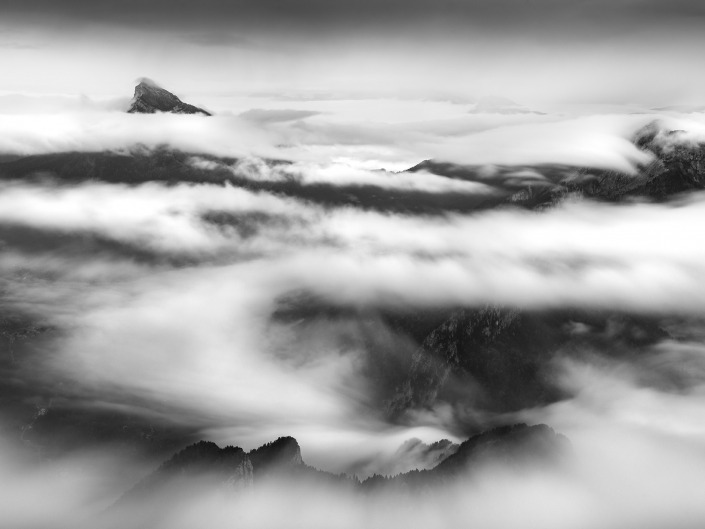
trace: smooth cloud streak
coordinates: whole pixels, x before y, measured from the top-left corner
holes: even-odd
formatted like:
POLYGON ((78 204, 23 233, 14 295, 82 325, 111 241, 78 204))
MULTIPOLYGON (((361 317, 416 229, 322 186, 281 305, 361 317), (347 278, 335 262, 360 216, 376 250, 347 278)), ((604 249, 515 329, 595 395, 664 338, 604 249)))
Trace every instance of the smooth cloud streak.
POLYGON ((698 280, 705 257, 698 244, 704 200, 700 194, 676 204, 635 203, 621 206, 572 201, 544 213, 510 210, 430 218, 368 212, 352 208, 327 209, 302 202, 215 185, 182 185, 167 187, 151 184, 133 187, 92 184, 74 187, 43 188, 9 185, 3 191, 0 221, 44 229, 87 232, 168 255, 172 253, 217 258, 225 265, 230 258, 261 259, 262 283, 280 293, 301 288, 350 303, 383 302, 387 300, 413 304, 481 304, 493 299, 498 302, 541 307, 568 304, 620 307, 647 311, 696 309, 705 303, 705 294, 698 280), (252 218, 248 233, 238 230, 238 219, 257 212, 281 221, 252 218), (208 220, 208 213, 228 214, 221 225, 208 220))
MULTIPOLYGON (((377 168, 410 166, 424 159, 434 158, 460 164, 483 165, 522 165, 551 163, 611 169, 631 173, 635 165, 648 162, 651 157, 631 144, 630 139, 639 128, 654 119, 655 115, 610 115, 586 117, 554 116, 470 116, 461 112, 455 117, 393 124, 356 121, 351 117, 341 122, 333 106, 325 115, 294 121, 266 120, 260 121, 224 114, 208 117, 161 114, 155 115, 130 115, 119 112, 98 111, 55 114, 8 114, 0 124, 0 153, 25 155, 72 151, 128 151, 140 145, 152 148, 165 145, 190 153, 232 157, 259 157, 312 162, 318 165, 350 160, 357 166, 371 168, 371 160, 378 160, 377 168)), ((680 120, 680 128, 701 129, 702 125, 696 115, 688 121, 680 120)), ((344 113, 346 102, 338 102, 338 110, 344 113)), ((300 111, 311 115, 313 110, 300 111)), ((277 116, 282 111, 272 110, 277 116)))
POLYGON ((137 264, 128 254, 107 260, 99 256, 26 254, 21 242, 0 261, 5 275, 5 294, 12 306, 36 314, 70 332, 58 342, 50 368, 92 387, 174 405, 198 425, 251 446, 288 433, 310 444, 313 462, 328 461, 331 446, 349 445, 348 458, 338 456, 338 465, 353 464, 384 443, 390 450, 411 436, 430 441, 451 435, 453 414, 424 430, 425 419, 402 428, 389 425, 375 408, 360 372, 365 352, 361 342, 350 342, 348 331, 332 329, 301 349, 287 350, 297 327, 269 320, 282 296, 304 292, 336 305, 416 308, 500 303, 531 308, 571 306, 654 312, 695 313, 705 308, 705 291, 702 285, 704 251, 698 243, 705 199, 698 194, 680 203, 611 205, 572 201, 542 213, 511 210, 430 218, 377 213, 350 208, 326 209, 303 202, 216 185, 128 186, 97 184, 43 188, 14 184, 3 188, 0 218, 7 225, 75 234, 87 233, 154 252, 157 265, 137 264), (241 215, 265 214, 281 217, 277 223, 255 215, 246 236, 235 228, 241 215), (236 224, 220 226, 207 219, 210 210, 230 215, 236 224), (173 268, 169 256, 191 255, 191 265, 173 268))

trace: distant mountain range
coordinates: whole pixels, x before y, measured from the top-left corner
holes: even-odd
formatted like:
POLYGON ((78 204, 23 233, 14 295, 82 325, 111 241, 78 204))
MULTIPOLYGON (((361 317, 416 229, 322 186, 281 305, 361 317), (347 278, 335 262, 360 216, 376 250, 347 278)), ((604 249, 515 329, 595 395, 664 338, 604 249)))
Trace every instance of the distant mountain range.
POLYGON ((322 471, 308 465, 303 460, 298 442, 293 437, 282 437, 249 452, 233 446, 222 448, 211 442, 201 441, 191 445, 178 452, 126 493, 118 502, 118 506, 145 499, 168 490, 172 492, 195 482, 200 486, 211 486, 234 491, 252 487, 270 478, 278 480, 309 480, 333 486, 343 486, 364 491, 384 486, 397 486, 402 484, 410 490, 432 487, 465 475, 484 464, 500 464, 512 467, 531 465, 552 465, 571 455, 571 445, 567 438, 545 425, 514 424, 489 430, 470 437, 434 467, 426 470, 416 470, 391 476, 375 475, 361 481, 356 477, 322 471))
MULTIPOLYGON (((366 209, 423 214, 465 213, 507 205, 531 209, 550 207, 570 196, 581 196, 597 200, 615 202, 641 197, 656 200, 665 200, 680 193, 705 189, 705 145, 679 140, 683 132, 667 130, 660 122, 654 122, 640 130, 632 139, 636 146, 652 155, 652 161, 637 168, 636 174, 628 174, 613 170, 554 164, 542 164, 527 166, 498 166, 460 165, 437 160, 428 160, 406 170, 411 173, 425 171, 448 178, 482 183, 494 189, 494 193, 466 193, 451 191, 430 193, 414 189, 386 189, 370 184, 303 183, 294 178, 278 180, 255 179, 236 170, 237 159, 181 152, 166 148, 147 149, 136 146, 130 153, 98 152, 67 152, 0 159, 0 177, 7 179, 55 178, 59 181, 75 182, 96 180, 114 183, 140 183, 149 181, 180 182, 225 183, 252 190, 272 192, 331 206, 350 206, 366 209), (207 170, 192 162, 196 158, 213 162, 207 170)), ((265 160, 270 167, 291 165, 287 160, 265 160)))
MULTIPOLYGON (((115 183, 136 183, 148 181, 185 182, 226 182, 249 189, 279 193, 330 205, 347 205, 372 209, 419 213, 465 212, 492 208, 505 203, 532 209, 554 205, 568 196, 579 195, 598 200, 619 201, 633 197, 645 197, 662 201, 676 194, 705 188, 705 145, 679 140, 683 132, 668 129, 656 120, 638 131, 632 139, 636 147, 653 155, 651 161, 637 168, 637 174, 590 167, 553 164, 519 165, 461 165, 433 159, 424 161, 408 169, 407 174, 424 171, 448 178, 482 183, 496 189, 494 194, 479 194, 452 192, 427 193, 419 190, 381 189, 372 185, 337 185, 322 183, 301 184, 294 179, 279 182, 253 179, 229 169, 238 161, 233 158, 220 158, 199 153, 185 153, 165 148, 150 150, 136 146, 131 153, 93 152, 67 152, 41 155, 0 157, 0 176, 7 179, 49 176, 71 181, 100 180, 115 183), (200 168, 190 163, 194 155, 214 163, 211 169, 200 168)), ((137 86, 128 113, 166 113, 212 115, 206 110, 184 102, 152 81, 143 78, 137 86)), ((484 98, 477 101, 474 112, 533 112, 505 98, 484 98)), ((270 166, 289 165, 287 160, 266 160, 270 166)))
POLYGON ((667 111, 685 113, 705 113, 705 105, 675 105, 669 106, 656 108, 653 110, 660 111, 667 111))
MULTIPOLYGON (((286 495, 289 490, 310 492, 315 506, 317 490, 344 493, 351 499, 388 492, 404 495, 411 501, 422 501, 430 495, 445 495, 447 487, 488 467, 514 471, 558 469, 573 458, 572 446, 568 439, 545 425, 515 424, 486 431, 471 437, 460 445, 455 452, 430 469, 412 471, 391 476, 375 475, 362 480, 352 476, 322 471, 304 463, 298 442, 293 437, 282 437, 249 452, 233 445, 222 448, 211 442, 201 441, 190 445, 175 454, 128 491, 105 511, 88 522, 101 527, 150 527, 162 520, 180 504, 195 505, 202 498, 216 498, 221 502, 236 501, 249 491, 268 490, 259 488, 273 485, 286 495)), ((271 508, 278 509, 277 497, 271 497, 264 506, 271 502, 271 508)))
POLYGON ((489 113, 496 114, 505 114, 509 115, 514 114, 533 114, 542 115, 543 113, 529 109, 509 99, 501 97, 484 97, 479 99, 468 113, 475 114, 489 113))

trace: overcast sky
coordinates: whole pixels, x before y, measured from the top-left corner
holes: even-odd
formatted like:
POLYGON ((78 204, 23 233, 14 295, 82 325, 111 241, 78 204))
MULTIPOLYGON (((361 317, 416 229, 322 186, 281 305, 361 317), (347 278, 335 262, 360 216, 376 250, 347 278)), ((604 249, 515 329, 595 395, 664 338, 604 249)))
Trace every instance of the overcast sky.
POLYGON ((702 29, 705 5, 698 1, 616 0, 463 0, 300 1, 210 0, 127 0, 119 2, 78 0, 5 0, 0 3, 0 59, 8 75, 0 91, 29 93, 85 93, 98 96, 129 96, 135 77, 148 76, 185 93, 214 95, 263 90, 291 90, 356 91, 387 95, 401 92, 434 93, 441 91, 459 96, 498 94, 530 104, 558 101, 661 105, 702 102, 700 95, 705 89, 705 74, 698 65, 705 38, 702 29))

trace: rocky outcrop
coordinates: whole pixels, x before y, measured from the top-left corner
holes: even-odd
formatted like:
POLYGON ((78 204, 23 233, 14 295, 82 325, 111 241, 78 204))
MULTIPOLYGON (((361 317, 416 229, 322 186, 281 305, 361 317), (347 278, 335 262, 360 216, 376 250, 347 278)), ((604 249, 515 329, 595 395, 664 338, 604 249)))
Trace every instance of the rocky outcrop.
POLYGON ((462 409, 506 412, 542 405, 559 400, 565 395, 555 382, 555 365, 552 360, 557 353, 578 358, 587 351, 599 352, 606 357, 627 357, 644 347, 653 345, 669 337, 658 317, 643 316, 576 309, 551 311, 529 311, 495 305, 479 308, 456 309, 428 333, 414 352, 405 377, 386 401, 386 412, 389 419, 403 423, 409 410, 430 410, 440 403, 451 403, 458 422, 474 429, 472 414, 464 417, 462 409))
POLYGON ((705 144, 693 141, 684 131, 671 130, 659 121, 654 121, 636 132, 632 140, 635 146, 651 155, 651 161, 637 167, 635 174, 597 168, 562 165, 502 166, 458 165, 435 160, 426 160, 407 170, 411 172, 426 171, 450 178, 481 182, 491 185, 504 194, 504 202, 532 209, 549 207, 562 201, 565 197, 577 195, 600 200, 616 202, 638 197, 660 200, 665 200, 680 193, 705 189, 705 144))
POLYGON ((176 96, 170 92, 158 86, 154 82, 144 79, 135 87, 134 95, 127 113, 143 113, 152 114, 158 112, 165 112, 181 114, 199 114, 211 116, 210 113, 200 108, 182 101, 176 96))
POLYGON ((633 142, 642 149, 652 152, 655 156, 655 161, 645 168, 646 181, 645 186, 645 192, 654 197, 661 198, 676 193, 705 188, 705 144, 698 143, 690 140, 684 131, 665 128, 660 122, 655 121, 638 131, 633 142))

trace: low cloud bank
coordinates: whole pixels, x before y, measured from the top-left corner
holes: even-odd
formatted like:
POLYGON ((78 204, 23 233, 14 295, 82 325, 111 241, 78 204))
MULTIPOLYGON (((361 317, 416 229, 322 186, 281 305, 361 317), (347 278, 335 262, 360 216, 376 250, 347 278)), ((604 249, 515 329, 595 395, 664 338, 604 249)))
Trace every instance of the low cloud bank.
MULTIPOLYGON (((429 443, 445 437, 455 441, 456 416, 441 406, 418 411, 403 425, 391 423, 375 399, 364 337, 350 320, 278 321, 271 316, 287 296, 307 296, 334 307, 414 310, 499 303, 529 309, 571 307, 696 316, 705 308, 705 252, 701 245, 705 197, 699 193, 667 203, 604 204, 573 200, 541 213, 511 209, 430 217, 317 206, 305 201, 218 184, 64 185, 46 182, 0 184, 0 224, 6 235, 0 261, 3 309, 37 316, 62 332, 37 346, 40 360, 31 366, 47 380, 72 380, 89 408, 97 395, 118 403, 132 399, 164 407, 180 422, 200 428, 204 436, 250 449, 282 435, 294 435, 302 445, 305 461, 330 470, 358 469, 362 474, 400 468, 394 453, 411 437, 429 443)), ((557 361, 566 398, 562 402, 500 418, 545 422, 572 438, 580 460, 568 474, 521 476, 492 471, 448 490, 446 496, 412 505, 400 497, 362 498, 302 487, 293 493, 276 487, 259 489, 229 503, 205 496, 167 510, 153 526, 187 526, 206 516, 216 528, 238 518, 253 527, 280 526, 293 520, 305 526, 445 526, 473 522, 483 526, 514 527, 538 519, 542 527, 598 527, 700 526, 705 516, 696 493, 705 467, 702 403, 705 370, 695 322, 684 343, 664 342, 645 350, 637 362, 557 361)), ((149 146, 165 142, 189 151, 233 154, 241 124, 234 117, 144 116, 99 113, 81 118, 24 116, 3 122, 5 147, 14 153, 72 149, 128 149, 136 139, 149 146)), ((50 468, 13 467, 0 457, 1 475, 16 484, 4 510, 16 526, 76 525, 75 513, 89 515, 114 492, 95 498, 94 463, 68 462, 68 477, 60 487, 50 468), (31 498, 44 491, 51 498, 43 512, 33 515, 31 498)), ((253 179, 301 178, 303 182, 377 186, 382 188, 487 192, 484 187, 425 174, 401 175, 350 168, 338 162, 301 160, 276 171, 243 148, 245 158, 230 168, 253 179)), ((646 159, 626 139, 644 117, 579 122, 586 134, 585 153, 557 151, 562 160, 583 164, 598 150, 606 165, 623 170, 646 159)), ((573 146, 572 121, 506 127, 462 137, 491 154, 489 143, 538 133, 536 163, 565 137, 573 146)), ((297 130, 260 131, 249 139, 253 150, 297 130)), ((409 353, 408 338, 380 326, 390 348, 409 353)), ((419 144, 416 138, 389 142, 403 150, 419 144)), ((453 135, 447 144, 460 148, 461 138, 453 135)), ((194 158, 207 170, 209 160, 194 158)))
POLYGON ((108 111, 125 111, 129 106, 130 97, 95 99, 85 95, 71 96, 60 95, 50 96, 42 96, 19 94, 5 94, 0 96, 0 114, 5 119, 9 115, 54 115, 71 113, 75 114, 92 113, 104 113, 108 111))
POLYGON ((314 185, 321 184, 346 187, 378 187, 386 190, 411 191, 427 193, 449 193, 487 195, 498 192, 493 186, 482 183, 448 178, 423 171, 413 173, 401 172, 397 173, 381 170, 369 170, 344 163, 317 164, 309 162, 298 162, 291 164, 271 164, 260 158, 249 157, 228 165, 210 160, 194 157, 189 161, 194 167, 207 170, 224 169, 232 172, 234 176, 242 177, 261 182, 279 182, 294 181, 303 185, 314 185))
MULTIPOLYGON (((36 469, 19 464, 6 465, 14 453, 3 447, 0 477, 12 485, 0 501, 6 522, 14 527, 76 527, 105 528, 148 525, 155 528, 185 528, 204 523, 216 529, 237 523, 256 528, 285 527, 358 528, 444 527, 470 524, 499 529, 526 527, 527 519, 545 528, 565 529, 590 527, 619 528, 699 527, 705 520, 699 489, 705 464, 702 443, 685 442, 677 435, 656 436, 645 430, 628 429, 609 419, 573 441, 576 458, 557 468, 520 470, 494 465, 483 467, 453 483, 448 483, 417 497, 403 491, 380 489, 364 495, 348 488, 299 481, 262 481, 247 489, 205 488, 201 480, 184 478, 177 493, 161 495, 156 502, 146 495, 107 513, 103 510, 120 496, 120 484, 128 489, 151 469, 125 471, 126 460, 117 461, 104 454, 90 458, 69 458, 36 469)), ((580 423, 585 419, 580 413, 573 422, 580 423)))
MULTIPOLYGON (((501 115, 459 116, 447 118, 394 124, 340 120, 333 112, 322 114, 307 110, 274 110, 255 110, 236 117, 225 113, 210 117, 166 114, 130 115, 117 111, 7 114, 0 124, 0 153, 26 155, 72 151, 127 151, 141 145, 152 148, 164 145, 191 153, 230 157, 258 157, 304 161, 321 166, 343 162, 356 167, 401 169, 430 158, 461 164, 493 165, 561 164, 611 169, 628 173, 633 171, 635 166, 649 161, 649 155, 633 146, 630 139, 637 130, 658 116, 618 114, 586 117, 554 116, 524 116, 510 119, 501 115)), ((678 123, 681 128, 697 130, 702 127, 697 116, 678 123)), ((353 174, 347 179, 370 178, 353 174)))
POLYGON ((301 341, 302 327, 295 322, 272 322, 271 317, 283 296, 305 292, 334 306, 394 307, 406 310, 499 303, 531 309, 568 306, 660 313, 697 314, 705 307, 703 252, 698 243, 705 200, 700 194, 674 204, 635 203, 622 206, 573 201, 543 213, 510 210, 432 218, 376 213, 350 208, 327 209, 291 199, 214 185, 130 186, 95 184, 68 186, 5 184, 0 195, 0 221, 9 229, 32 228, 81 240, 72 253, 32 249, 29 240, 18 240, 2 254, 5 306, 39 316, 67 332, 52 343, 44 368, 91 387, 179 407, 184 417, 222 439, 236 439, 250 448, 280 435, 294 435, 312 451, 311 462, 349 467, 364 458, 373 459, 380 446, 393 451, 412 436, 428 442, 452 436, 454 416, 437 410, 402 427, 389 424, 373 398, 364 371, 365 345, 354 327, 321 325, 301 341), (153 262, 137 262, 131 253, 95 254, 89 235, 152 253, 153 262), (190 256, 186 264, 172 264, 174 256, 190 256), (349 447, 341 457, 339 447, 349 447))
POLYGON ((221 265, 224 274, 257 259, 257 285, 274 297, 300 288, 343 303, 459 304, 474 305, 493 302, 535 307, 569 305, 622 308, 641 311, 691 311, 705 306, 705 294, 699 280, 705 255, 696 243, 705 200, 699 193, 673 204, 632 203, 623 206, 573 201, 543 213, 509 210, 429 218, 371 212, 352 208, 327 209, 296 200, 215 185, 142 185, 134 187, 102 184, 51 186, 6 184, 0 195, 0 222, 63 233, 90 233, 164 256, 187 255, 221 265))

